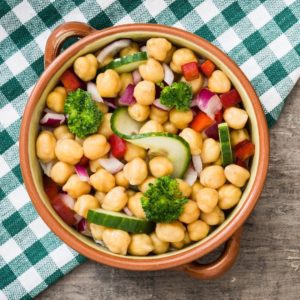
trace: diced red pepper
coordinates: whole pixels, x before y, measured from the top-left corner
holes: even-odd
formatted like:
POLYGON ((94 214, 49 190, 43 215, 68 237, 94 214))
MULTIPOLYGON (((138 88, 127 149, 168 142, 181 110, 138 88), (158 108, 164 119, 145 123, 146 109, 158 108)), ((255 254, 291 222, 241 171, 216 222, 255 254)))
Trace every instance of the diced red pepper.
POLYGON ((220 111, 215 114, 215 120, 217 124, 218 124, 222 123, 223 119, 223 113, 222 108, 220 111))
POLYGON ((244 161, 238 158, 237 158, 235 162, 235 164, 240 166, 246 169, 248 169, 248 161, 246 160, 244 161))
POLYGON ((89 162, 89 159, 87 157, 83 156, 82 157, 79 162, 78 165, 85 166, 87 166, 89 162))
POLYGON ((61 197, 61 195, 57 195, 51 202, 54 209, 58 214, 67 224, 71 226, 75 224, 76 222, 75 213, 71 208, 67 206, 61 197))
POLYGON ((43 184, 44 190, 46 194, 49 198, 51 200, 55 198, 58 194, 60 190, 60 187, 50 178, 46 176, 43 176, 43 184))
POLYGON ((200 65, 200 68, 203 73, 206 77, 210 77, 215 69, 216 67, 214 63, 209 60, 206 60, 205 62, 200 65))
POLYGON ((248 140, 244 140, 236 145, 234 148, 234 152, 236 159, 240 159, 240 160, 244 161, 250 157, 254 155, 255 151, 255 145, 251 142, 248 140))
POLYGON ((205 129, 212 125, 214 122, 214 120, 213 120, 209 117, 203 112, 199 112, 201 113, 198 113, 191 123, 190 127, 196 131, 200 132, 205 129))
POLYGON ((195 62, 189 62, 191 63, 187 63, 181 66, 181 68, 183 75, 187 81, 191 81, 196 79, 199 78, 199 73, 198 64, 195 62))
POLYGON ((228 92, 221 95, 220 98, 221 101, 224 108, 227 108, 235 105, 241 102, 241 98, 239 94, 236 90, 237 89, 233 89, 228 92))
POLYGON ((127 147, 126 148, 126 143, 123 139, 118 136, 114 134, 110 136, 109 139, 108 139, 111 146, 111 151, 114 157, 118 158, 122 158, 125 154, 127 147))
POLYGON ((74 91, 78 89, 83 87, 83 83, 81 81, 77 76, 71 69, 68 69, 61 75, 60 80, 61 81, 68 92, 70 91, 74 91))

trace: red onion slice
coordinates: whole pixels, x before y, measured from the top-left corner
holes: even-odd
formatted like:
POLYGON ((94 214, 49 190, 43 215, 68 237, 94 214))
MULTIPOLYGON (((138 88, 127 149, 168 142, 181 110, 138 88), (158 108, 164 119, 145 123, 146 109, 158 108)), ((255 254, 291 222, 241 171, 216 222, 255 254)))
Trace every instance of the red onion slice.
POLYGON ((85 167, 80 165, 76 165, 75 168, 76 173, 81 181, 88 182, 89 182, 90 179, 87 171, 85 167))
POLYGON ((50 173, 52 168, 54 164, 54 161, 48 162, 50 163, 45 163, 41 161, 39 161, 44 174, 48 176, 49 177, 50 177, 50 173))
POLYGON ((105 158, 99 159, 99 162, 102 167, 112 174, 115 174, 122 170, 124 168, 124 164, 113 156, 111 154, 109 158, 105 158))
POLYGON ((107 57, 107 56, 111 55, 113 56, 119 52, 122 49, 130 45, 131 41, 130 39, 120 39, 122 40, 118 40, 110 44, 103 48, 99 54, 98 53, 97 60, 101 63, 99 64, 103 64, 103 63, 107 57))
POLYGON ((163 63, 164 75, 164 82, 168 84, 169 86, 173 83, 174 79, 174 74, 170 68, 167 64, 163 63))
POLYGON ((97 88, 95 83, 91 82, 88 82, 87 85, 87 93, 88 91, 91 95, 93 100, 97 102, 103 103, 104 102, 102 98, 98 92, 97 88))
POLYGON ((222 104, 219 97, 208 89, 204 88, 198 94, 196 100, 197 98, 197 104, 200 110, 207 114, 210 118, 214 119, 215 118, 215 114, 222 109, 222 104))
POLYGON ((141 81, 141 76, 138 70, 134 70, 136 71, 132 71, 134 72, 132 73, 134 85, 135 85, 139 82, 141 81))
POLYGON ((123 210, 125 214, 129 216, 133 216, 133 214, 127 206, 123 209, 123 210))
POLYGON ((75 201, 71 196, 66 193, 60 193, 59 195, 64 204, 72 210, 74 209, 75 201))
POLYGON ((43 125, 45 125, 51 127, 56 127, 64 123, 66 119, 66 116, 62 114, 54 113, 46 113, 42 119, 40 120, 40 124, 43 125))
POLYGON ((172 109, 160 103, 160 99, 156 99, 153 103, 154 106, 162 110, 166 111, 170 111, 172 109))
POLYGON ((184 177, 184 181, 190 185, 191 186, 196 182, 198 175, 194 168, 191 166, 190 166, 187 171, 184 177))
POLYGON ((209 127, 205 130, 205 134, 208 138, 212 138, 218 141, 219 139, 218 129, 218 125, 219 124, 215 123, 209 127))
POLYGON ((77 225, 77 231, 86 236, 92 237, 92 235, 88 227, 88 223, 86 219, 82 218, 78 224, 77 225))
POLYGON ((119 104, 125 106, 134 105, 132 104, 136 103, 136 100, 133 95, 134 93, 134 85, 130 84, 126 87, 126 88, 123 94, 122 95, 119 99, 119 104))
POLYGON ((192 162, 195 170, 199 175, 201 171, 202 171, 203 167, 202 161, 200 155, 193 155, 192 158, 192 162))

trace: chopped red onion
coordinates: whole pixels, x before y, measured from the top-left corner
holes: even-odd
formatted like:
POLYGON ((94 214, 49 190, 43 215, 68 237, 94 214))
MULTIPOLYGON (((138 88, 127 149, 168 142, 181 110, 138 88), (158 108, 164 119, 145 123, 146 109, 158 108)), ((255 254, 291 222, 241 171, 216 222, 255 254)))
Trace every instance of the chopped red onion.
POLYGON ((99 159, 99 162, 102 167, 112 174, 118 173, 120 171, 124 168, 124 164, 113 156, 111 154, 109 158, 105 158, 99 159))
POLYGON ((124 211, 126 215, 133 216, 133 214, 127 206, 122 210, 124 211))
POLYGON ((52 110, 46 107, 44 110, 45 113, 57 113, 52 110))
POLYGON ((174 79, 174 74, 170 68, 167 64, 163 63, 164 75, 164 82, 170 86, 173 83, 174 79))
POLYGON ((200 155, 193 155, 192 158, 192 162, 195 170, 199 175, 201 171, 202 171, 203 167, 202 161, 200 155))
POLYGON ((50 177, 50 173, 54 163, 54 161, 48 162, 50 163, 45 163, 41 161, 39 161, 42 169, 45 175, 48 175, 46 176, 50 177))
POLYGON ((218 125, 219 124, 215 123, 209 127, 205 130, 205 134, 208 138, 212 138, 218 141, 219 139, 218 129, 218 125))
POLYGON ((77 225, 77 230, 82 234, 86 236, 87 236, 91 237, 92 235, 88 227, 88 223, 86 219, 82 218, 78 224, 77 225))
POLYGON ((83 217, 75 213, 74 215, 75 221, 76 219, 76 224, 78 224, 83 218, 83 217))
POLYGON ((190 185, 191 186, 196 182, 198 175, 194 168, 191 165, 186 172, 186 173, 184 177, 184 181, 190 185))
POLYGON ((191 102, 190 107, 197 107, 198 105, 198 103, 197 98, 194 98, 191 102))
POLYGON ((98 92, 97 88, 95 83, 91 82, 88 82, 87 85, 87 93, 88 91, 91 95, 93 100, 97 102, 103 103, 104 102, 102 98, 98 92))
POLYGON ((119 99, 119 104, 125 106, 127 106, 132 105, 136 103, 136 100, 133 95, 134 93, 134 85, 130 84, 126 87, 126 88, 124 92, 119 99))
POLYGON ((107 57, 107 56, 111 55, 113 56, 119 52, 122 49, 130 45, 131 41, 130 39, 122 39, 114 42, 113 42, 102 49, 100 53, 98 54, 97 59, 100 63, 100 64, 104 64, 103 63, 107 57))
POLYGON ((160 99, 156 99, 155 101, 154 99, 153 105, 158 108, 165 111, 169 111, 172 109, 160 103, 160 99))
POLYGON ((132 73, 134 85, 135 85, 139 82, 141 81, 141 76, 138 70, 134 70, 136 71, 132 71, 134 72, 132 73))
POLYGON ((87 171, 85 167, 81 165, 76 165, 75 168, 76 173, 81 181, 88 182, 89 182, 90 179, 87 171))
POLYGON ((71 196, 66 193, 60 193, 59 195, 64 204, 68 207, 73 210, 74 209, 75 201, 71 196))
POLYGON ((56 127, 64 123, 66 119, 65 115, 56 113, 46 113, 40 121, 40 122, 41 125, 45 125, 51 127, 56 127))
POLYGON ((200 110, 207 114, 210 118, 214 119, 215 118, 215 114, 221 110, 222 108, 222 104, 219 97, 208 89, 204 88, 198 94, 196 100, 197 98, 197 103, 200 110))

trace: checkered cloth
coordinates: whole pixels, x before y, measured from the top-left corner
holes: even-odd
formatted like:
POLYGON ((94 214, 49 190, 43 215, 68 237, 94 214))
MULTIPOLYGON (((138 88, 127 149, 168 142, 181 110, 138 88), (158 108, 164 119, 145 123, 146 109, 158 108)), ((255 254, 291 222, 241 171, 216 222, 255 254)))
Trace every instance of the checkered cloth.
POLYGON ((300 0, 240 1, 230 1, 162 0, 131 1, 127 0, 112 1, 80 0, 68 1, 62 0, 42 1, 0 0, 0 163, 0 299, 27 299, 32 298, 83 261, 84 258, 68 247, 55 236, 38 216, 32 205, 24 187, 18 160, 18 147, 19 129, 22 113, 30 92, 43 70, 43 53, 46 41, 51 31, 58 25, 66 21, 79 21, 86 22, 98 29, 118 24, 138 22, 160 23, 182 28, 200 35, 225 51, 240 66, 252 83, 263 105, 270 127, 277 119, 287 96, 298 79, 300 71, 300 51, 299 34, 300 0))

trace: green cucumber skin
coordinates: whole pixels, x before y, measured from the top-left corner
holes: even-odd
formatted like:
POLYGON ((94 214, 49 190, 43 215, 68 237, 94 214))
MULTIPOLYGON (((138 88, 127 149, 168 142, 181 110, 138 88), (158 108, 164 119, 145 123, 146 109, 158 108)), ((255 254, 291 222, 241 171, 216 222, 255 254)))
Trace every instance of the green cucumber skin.
POLYGON ((233 157, 231 144, 230 139, 229 128, 227 124, 228 123, 222 123, 218 125, 219 136, 220 142, 222 159, 222 163, 224 167, 232 163, 233 163, 233 157))

